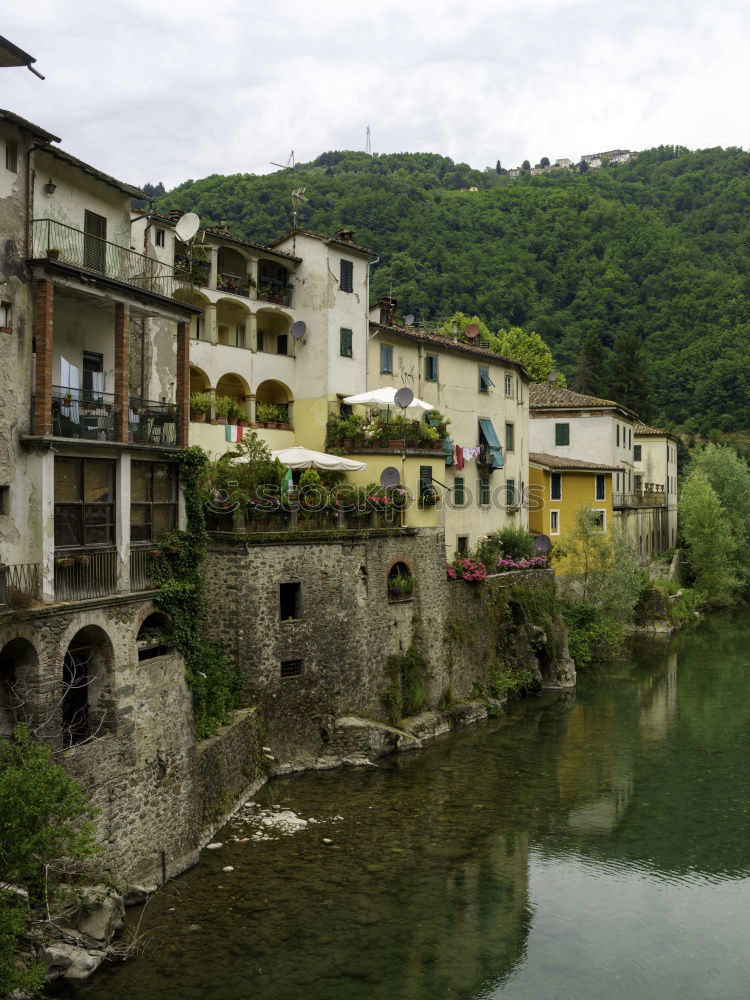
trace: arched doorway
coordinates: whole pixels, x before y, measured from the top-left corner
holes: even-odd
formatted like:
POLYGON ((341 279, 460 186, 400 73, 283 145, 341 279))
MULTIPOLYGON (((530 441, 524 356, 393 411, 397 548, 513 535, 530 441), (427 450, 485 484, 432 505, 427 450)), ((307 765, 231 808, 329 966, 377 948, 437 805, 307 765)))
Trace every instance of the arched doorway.
POLYGON ((114 710, 112 684, 114 653, 111 642, 102 628, 92 625, 81 629, 71 640, 63 659, 61 705, 63 744, 66 748, 79 744, 114 728, 114 710))
POLYGON ((137 635, 138 657, 139 662, 167 654, 172 651, 173 646, 172 633, 172 623, 168 615, 163 612, 152 612, 143 622, 137 635))
POLYGON ((29 719, 32 713, 31 696, 31 689, 38 662, 37 654, 33 645, 26 638, 18 637, 5 644, 0 653, 0 737, 10 737, 15 727, 20 723, 29 719))

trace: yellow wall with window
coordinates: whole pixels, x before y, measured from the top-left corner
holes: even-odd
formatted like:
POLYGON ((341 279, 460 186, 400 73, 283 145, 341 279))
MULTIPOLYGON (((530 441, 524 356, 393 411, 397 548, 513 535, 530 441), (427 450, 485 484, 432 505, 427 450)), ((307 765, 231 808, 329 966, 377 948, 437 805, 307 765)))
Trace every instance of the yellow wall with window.
MULTIPOLYGON (((612 490, 612 475, 611 471, 551 469, 531 461, 529 469, 529 527, 532 532, 549 536, 553 544, 564 549, 565 537, 574 529, 577 511, 584 505, 603 513, 604 530, 611 531, 613 523, 612 490), (604 499, 596 499, 597 476, 604 476, 604 499), (560 499, 552 499, 553 475, 559 475, 560 499)), ((565 559, 555 564, 557 572, 565 574, 565 559)))

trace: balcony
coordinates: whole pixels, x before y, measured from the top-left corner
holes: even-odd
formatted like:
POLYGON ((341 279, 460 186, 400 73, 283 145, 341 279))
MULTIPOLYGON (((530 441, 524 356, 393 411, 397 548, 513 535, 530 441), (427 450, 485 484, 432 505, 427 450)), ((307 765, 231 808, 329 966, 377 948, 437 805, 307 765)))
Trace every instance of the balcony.
POLYGON ((269 278, 265 278, 261 280, 257 293, 257 299, 283 305, 289 307, 292 305, 292 300, 293 286, 281 280, 269 278))
POLYGON ((175 277, 178 283, 184 285, 186 284, 201 287, 208 287, 210 277, 211 265, 209 261, 198 259, 190 259, 185 256, 177 255, 175 259, 175 268, 174 266, 175 277))
POLYGON ((176 268, 68 225, 49 219, 37 219, 32 222, 32 259, 47 258, 101 275, 165 297, 172 297, 175 290, 185 284, 188 278, 178 275, 176 268))
POLYGON ((217 274, 217 282, 216 286, 218 291, 222 291, 246 297, 250 296, 250 279, 248 275, 239 275, 226 272, 221 272, 217 274))
POLYGON ((98 392, 93 393, 79 389, 52 386, 52 434, 57 437, 105 441, 116 441, 116 416, 117 412, 114 394, 98 392))
POLYGON ((157 586, 153 578, 154 561, 160 553, 159 547, 149 546, 132 546, 130 552, 130 589, 135 592, 153 589, 157 586))
POLYGON ((41 568, 39 564, 16 564, 14 565, 0 565, 0 612, 11 610, 18 610, 32 606, 41 599, 41 568))
POLYGON ((131 397, 129 402, 128 425, 129 442, 147 445, 177 447, 178 408, 176 404, 152 401, 131 397))
POLYGON ((113 548, 100 549, 95 548, 57 550, 55 554, 54 573, 54 592, 56 601, 77 600, 107 596, 117 591, 117 551, 113 548))
POLYGON ((666 496, 664 487, 656 484, 648 484, 646 489, 630 493, 613 493, 613 509, 652 507, 666 507, 666 496))

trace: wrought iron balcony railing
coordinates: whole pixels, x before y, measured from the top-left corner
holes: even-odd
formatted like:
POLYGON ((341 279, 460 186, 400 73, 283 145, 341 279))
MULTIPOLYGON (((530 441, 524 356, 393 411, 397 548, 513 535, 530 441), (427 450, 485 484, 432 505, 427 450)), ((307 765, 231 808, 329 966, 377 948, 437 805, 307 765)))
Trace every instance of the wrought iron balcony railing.
POLYGON ((14 564, 12 565, 0 565, 0 611, 12 609, 18 610, 30 606, 41 598, 41 568, 39 564, 14 564))
POLYGON ((176 446, 179 407, 175 404, 152 401, 131 397, 129 402, 128 425, 130 442, 148 445, 176 446))
POLYGON ((52 436, 107 441, 115 441, 116 413, 115 398, 113 394, 56 386, 52 386, 52 436))
POLYGON ((613 507, 618 508, 661 507, 666 506, 666 496, 662 487, 650 490, 628 493, 613 493, 613 507))
POLYGON ((117 589, 117 553, 115 549, 82 548, 57 550, 55 554, 54 573, 54 592, 56 601, 75 600, 105 596, 115 593, 117 589))
POLYGON ((166 297, 171 297, 175 289, 190 281, 187 276, 179 276, 174 267, 125 247, 109 242, 99 237, 51 219, 37 219, 32 222, 32 258, 49 258, 117 280, 166 297))
POLYGON ((160 550, 154 545, 137 546, 132 545, 130 551, 130 589, 135 592, 152 589, 156 586, 153 577, 154 564, 160 550))
POLYGON ((217 290, 232 293, 242 296, 249 297, 250 291, 250 280, 248 275, 238 275, 227 272, 219 272, 217 275, 217 290))

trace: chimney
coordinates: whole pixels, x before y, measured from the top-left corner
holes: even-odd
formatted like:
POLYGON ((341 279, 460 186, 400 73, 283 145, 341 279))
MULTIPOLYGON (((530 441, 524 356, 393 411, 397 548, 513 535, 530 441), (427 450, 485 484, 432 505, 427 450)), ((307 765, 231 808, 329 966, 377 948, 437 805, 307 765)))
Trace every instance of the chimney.
POLYGON ((336 232, 336 237, 341 241, 349 243, 352 243, 354 239, 355 231, 349 228, 342 228, 336 232))
POLYGON ((169 217, 171 221, 176 222, 180 219, 183 213, 180 209, 174 209, 169 211, 169 217))
POLYGON ((380 311, 380 323, 384 325, 391 326, 397 325, 397 299, 392 296, 384 296, 379 300, 378 304, 380 311))

